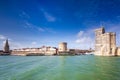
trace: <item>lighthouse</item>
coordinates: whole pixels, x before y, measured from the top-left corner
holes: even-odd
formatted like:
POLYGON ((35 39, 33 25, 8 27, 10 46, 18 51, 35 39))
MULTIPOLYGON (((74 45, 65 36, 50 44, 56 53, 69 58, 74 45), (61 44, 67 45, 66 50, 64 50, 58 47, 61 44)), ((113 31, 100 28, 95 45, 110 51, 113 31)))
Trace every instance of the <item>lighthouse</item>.
POLYGON ((3 49, 4 53, 9 53, 10 52, 9 47, 8 39, 7 39, 4 46, 4 51, 3 49))

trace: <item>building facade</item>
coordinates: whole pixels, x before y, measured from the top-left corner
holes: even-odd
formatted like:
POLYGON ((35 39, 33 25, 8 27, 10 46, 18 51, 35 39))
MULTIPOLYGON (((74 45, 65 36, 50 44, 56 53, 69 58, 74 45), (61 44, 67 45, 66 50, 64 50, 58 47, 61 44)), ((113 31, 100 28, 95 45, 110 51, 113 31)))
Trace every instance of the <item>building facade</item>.
POLYGON ((61 42, 60 44, 59 42, 59 46, 58 51, 61 52, 66 52, 67 50, 67 43, 65 42, 61 42))
POLYGON ((54 47, 52 47, 43 46, 39 48, 28 48, 16 49, 12 50, 12 55, 30 55, 28 54, 37 55, 39 54, 44 55, 53 55, 57 54, 57 51, 58 49, 54 47))
POLYGON ((102 56, 117 56, 118 54, 117 50, 118 52, 118 48, 116 46, 116 33, 111 32, 107 33, 105 33, 105 29, 102 27, 103 28, 96 29, 95 32, 95 55, 102 56))

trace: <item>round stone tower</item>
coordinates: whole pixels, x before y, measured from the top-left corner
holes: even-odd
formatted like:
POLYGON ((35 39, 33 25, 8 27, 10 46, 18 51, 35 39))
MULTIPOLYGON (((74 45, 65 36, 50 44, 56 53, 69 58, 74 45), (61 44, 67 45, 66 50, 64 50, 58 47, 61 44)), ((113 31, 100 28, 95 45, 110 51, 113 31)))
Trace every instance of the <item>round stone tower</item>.
POLYGON ((67 50, 67 43, 65 42, 61 42, 60 44, 59 42, 59 47, 58 51, 61 52, 66 52, 67 50))

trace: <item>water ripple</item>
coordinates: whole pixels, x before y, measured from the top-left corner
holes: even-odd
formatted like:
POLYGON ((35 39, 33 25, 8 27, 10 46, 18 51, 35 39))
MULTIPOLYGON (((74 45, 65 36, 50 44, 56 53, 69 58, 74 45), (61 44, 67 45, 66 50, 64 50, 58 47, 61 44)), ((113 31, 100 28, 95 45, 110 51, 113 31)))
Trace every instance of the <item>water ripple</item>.
POLYGON ((0 80, 119 80, 120 78, 120 57, 97 57, 93 56, 89 55, 91 56, 37 56, 39 57, 35 56, 26 57, 18 56, 0 56, 0 80))

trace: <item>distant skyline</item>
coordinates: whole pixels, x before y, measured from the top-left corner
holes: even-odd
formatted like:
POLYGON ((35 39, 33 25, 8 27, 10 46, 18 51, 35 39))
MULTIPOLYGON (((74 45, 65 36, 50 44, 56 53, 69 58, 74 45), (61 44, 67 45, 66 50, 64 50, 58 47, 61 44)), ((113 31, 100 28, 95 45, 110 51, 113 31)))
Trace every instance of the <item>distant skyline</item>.
POLYGON ((100 26, 104 26, 107 32, 109 31, 112 32, 116 32, 117 36, 117 44, 119 47, 120 43, 120 0, 0 0, 0 49, 3 49, 3 44, 5 40, 5 39, 9 38, 10 48, 13 49, 17 48, 36 47, 40 47, 44 45, 49 46, 53 46, 58 47, 59 42, 67 42, 68 44, 68 48, 86 49, 93 48, 94 48, 94 30, 100 27, 100 26))

